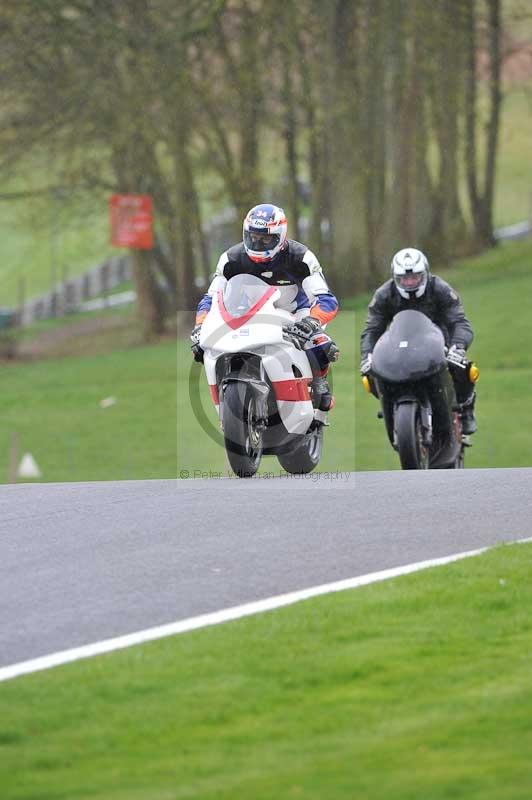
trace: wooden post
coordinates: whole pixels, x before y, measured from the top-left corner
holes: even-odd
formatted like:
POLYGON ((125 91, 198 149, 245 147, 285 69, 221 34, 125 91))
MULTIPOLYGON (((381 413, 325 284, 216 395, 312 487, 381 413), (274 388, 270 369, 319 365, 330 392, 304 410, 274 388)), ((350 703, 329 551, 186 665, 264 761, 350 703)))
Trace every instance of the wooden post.
POLYGON ((18 304, 17 325, 20 327, 23 323, 24 312, 25 302, 25 284, 26 280, 24 276, 19 278, 18 289, 18 304))
POLYGON ((10 453, 9 457, 8 476, 8 483, 17 483, 17 474, 19 461, 20 447, 20 441, 18 432, 13 431, 11 435, 10 453))

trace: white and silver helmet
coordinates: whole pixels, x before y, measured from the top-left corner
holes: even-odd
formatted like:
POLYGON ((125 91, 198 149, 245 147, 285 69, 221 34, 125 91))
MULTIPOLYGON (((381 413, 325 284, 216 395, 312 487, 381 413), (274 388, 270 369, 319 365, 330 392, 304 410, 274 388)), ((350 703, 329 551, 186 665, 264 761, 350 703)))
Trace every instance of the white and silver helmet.
POLYGON ((392 276, 398 291, 403 298, 410 299, 414 297, 420 298, 425 292, 430 272, 427 258, 421 251, 413 248, 406 248, 397 252, 392 260, 391 266, 392 276))

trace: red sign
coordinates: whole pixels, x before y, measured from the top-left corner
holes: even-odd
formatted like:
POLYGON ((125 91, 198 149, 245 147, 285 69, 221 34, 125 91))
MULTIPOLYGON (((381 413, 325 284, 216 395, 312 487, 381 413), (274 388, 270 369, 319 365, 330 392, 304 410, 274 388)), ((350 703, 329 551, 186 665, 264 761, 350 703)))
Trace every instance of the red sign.
POLYGON ((136 249, 151 249, 153 245, 153 203, 150 195, 130 194, 115 194, 110 199, 111 244, 116 247, 126 247, 136 249))

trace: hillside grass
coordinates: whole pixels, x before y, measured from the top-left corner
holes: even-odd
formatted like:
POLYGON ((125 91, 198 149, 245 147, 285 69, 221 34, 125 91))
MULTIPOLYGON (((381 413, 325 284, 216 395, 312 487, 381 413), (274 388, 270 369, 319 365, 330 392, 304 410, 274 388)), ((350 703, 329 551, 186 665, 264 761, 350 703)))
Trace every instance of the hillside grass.
MULTIPOLYGON (((19 303, 22 290, 26 300, 50 291, 54 281, 58 283, 82 273, 120 251, 110 247, 110 236, 106 198, 90 199, 71 193, 61 197, 53 196, 24 200, 0 201, 0 305, 16 307, 19 303)), ((23 188, 31 190, 32 186, 19 179, 1 187, 6 191, 23 188)), ((44 176, 32 179, 45 185, 44 176)), ((37 176, 41 176, 42 170, 37 169, 37 176)))
POLYGON ((114 350, 97 356, 44 360, 29 364, 4 364, 0 400, 0 436, 1 480, 7 480, 9 457, 13 434, 19 437, 19 458, 23 452, 31 452, 41 469, 44 481, 63 481, 171 478, 176 476, 176 414, 175 343, 171 341, 154 347, 138 347, 125 350, 114 350), (116 397, 116 404, 107 408, 100 408, 100 401, 108 397, 116 397))
POLYGON ((496 184, 494 203, 494 218, 496 227, 505 226, 527 219, 532 219, 532 171, 530 165, 530 132, 532 128, 532 80, 522 85, 509 88, 504 92, 501 118, 500 135, 497 161, 496 184))
MULTIPOLYGON (((466 453, 466 465, 472 467, 532 466, 532 404, 528 401, 532 381, 532 353, 527 343, 532 341, 532 317, 527 310, 527 298, 532 295, 532 240, 502 245, 480 257, 465 260, 451 270, 441 273, 460 293, 475 330, 475 339, 469 353, 480 367, 477 410, 479 432, 472 437, 473 446, 466 453)), ((363 391, 358 373, 360 333, 365 322, 368 296, 343 303, 341 312, 327 329, 340 346, 342 357, 332 370, 336 406, 330 415, 331 426, 325 433, 325 448, 319 471, 399 469, 398 457, 389 444, 382 421, 377 419, 378 402, 363 391)), ((201 367, 190 364, 188 341, 178 341, 178 470, 191 475, 227 474, 228 470, 215 415, 201 367), (189 373, 200 390, 203 426, 191 409, 189 393, 189 373)), ((272 457, 265 457, 260 472, 279 474, 278 461, 272 457)))
MULTIPOLYGON (((201 366, 192 363, 188 339, 179 339, 148 347, 124 347, 122 343, 132 335, 127 328, 98 332, 76 339, 77 357, 43 360, 31 363, 3 362, 0 401, 0 481, 7 480, 12 435, 18 434, 21 454, 31 451, 41 468, 44 481, 133 479, 227 475, 229 471, 215 412, 201 366), (84 347, 95 345, 110 352, 84 357, 84 347), (102 410, 98 402, 108 396, 117 397, 116 405, 102 410)), ((532 466, 532 405, 529 398, 532 381, 532 317, 527 311, 527 298, 532 295, 532 241, 504 245, 478 258, 466 260, 451 271, 442 273, 460 292, 477 334, 470 352, 481 368, 477 409, 479 431, 472 439, 474 446, 467 451, 466 465, 472 467, 532 466)), ((319 468, 321 472, 399 469, 398 459, 388 442, 382 421, 377 419, 378 402, 363 391, 358 373, 358 338, 366 316, 367 296, 343 302, 343 309, 328 329, 341 348, 342 357, 333 369, 333 387, 337 402, 326 431, 324 455, 319 468)), ((277 458, 264 457, 259 474, 281 474, 277 458)), ((41 337, 54 330, 57 323, 39 323, 36 330, 41 337)))
POLYGON ((531 545, 502 546, 482 556, 380 584, 304 602, 293 607, 141 646, 0 684, 0 784, 2 800, 270 800, 274 798, 396 800, 528 800, 532 795, 532 686, 530 679, 532 584, 530 580, 531 545))

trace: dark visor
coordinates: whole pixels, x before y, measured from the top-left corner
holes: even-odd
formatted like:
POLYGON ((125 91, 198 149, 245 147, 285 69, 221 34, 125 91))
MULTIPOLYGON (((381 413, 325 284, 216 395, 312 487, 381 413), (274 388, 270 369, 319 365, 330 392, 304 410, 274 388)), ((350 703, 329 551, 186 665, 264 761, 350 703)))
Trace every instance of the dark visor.
POLYGON ((271 250, 280 242, 280 234, 272 234, 262 231, 244 231, 244 242, 247 248, 256 252, 263 252, 271 250))

